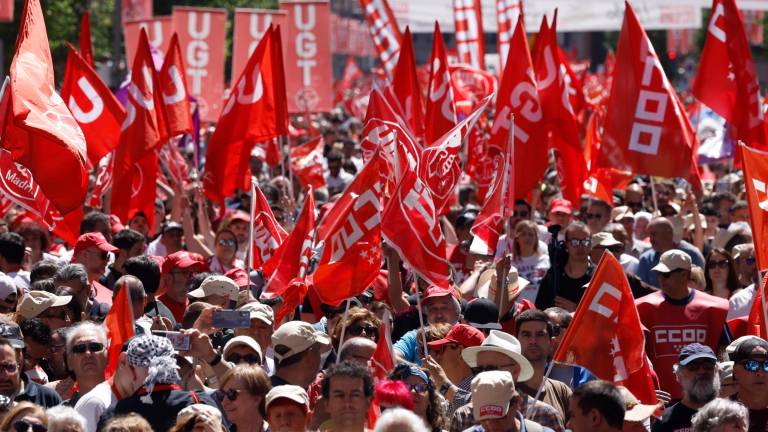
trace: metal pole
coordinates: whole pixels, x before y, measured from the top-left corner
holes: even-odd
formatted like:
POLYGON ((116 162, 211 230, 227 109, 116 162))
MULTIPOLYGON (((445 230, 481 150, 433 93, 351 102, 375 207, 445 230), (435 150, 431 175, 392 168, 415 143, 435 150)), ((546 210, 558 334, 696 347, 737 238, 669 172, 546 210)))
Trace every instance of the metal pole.
POLYGON ((342 326, 340 334, 339 345, 338 350, 336 354, 336 364, 340 363, 341 353, 341 346, 343 345, 346 327, 346 322, 351 302, 350 299, 347 299, 344 313, 342 319, 342 326))

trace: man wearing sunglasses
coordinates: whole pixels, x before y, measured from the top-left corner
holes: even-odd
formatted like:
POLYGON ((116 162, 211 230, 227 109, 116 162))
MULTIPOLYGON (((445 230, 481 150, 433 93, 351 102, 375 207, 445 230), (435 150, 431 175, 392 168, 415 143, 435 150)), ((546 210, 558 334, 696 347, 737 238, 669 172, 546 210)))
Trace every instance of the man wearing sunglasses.
POLYGON ((755 294, 755 286, 759 286, 759 273, 757 269, 754 247, 753 243, 735 245, 732 249, 732 256, 734 260, 734 267, 736 271, 739 284, 745 288, 734 293, 729 300, 729 309, 728 320, 749 315, 755 294))
POLYGON ((97 281, 104 275, 109 259, 109 253, 118 251, 119 249, 110 244, 101 233, 95 232, 91 232, 81 235, 78 239, 73 252, 72 262, 82 264, 85 268, 88 274, 88 279, 97 301, 101 303, 111 304, 112 298, 112 291, 97 281))
POLYGON ((252 338, 248 336, 236 336, 227 342, 223 349, 223 359, 236 365, 241 364, 246 364, 250 365, 261 366, 262 362, 262 352, 258 343, 252 338))
POLYGON ((66 363, 68 371, 72 374, 77 385, 77 390, 72 392, 66 405, 73 406, 77 403, 79 397, 89 392, 99 384, 104 382, 104 373, 107 363, 107 336, 104 327, 88 321, 84 321, 71 328, 67 331, 66 352, 66 363))
POLYGON ((594 271, 594 267, 589 258, 591 243, 590 232, 586 225, 580 222, 574 222, 564 229, 566 260, 564 264, 559 263, 548 270, 541 282, 535 303, 537 308, 541 310, 554 306, 560 307, 571 312, 575 311, 584 292, 583 286, 589 282, 594 271))
POLYGON ((646 351, 659 378, 661 389, 671 394, 671 400, 678 400, 683 396, 682 389, 673 372, 673 363, 680 353, 683 346, 696 342, 700 343, 716 351, 726 332, 724 327, 728 310, 728 301, 690 288, 688 284, 692 263, 691 257, 683 251, 672 248, 660 256, 659 263, 653 269, 658 275, 661 287, 660 291, 639 298, 635 302, 641 322, 649 332, 646 338, 646 351))
POLYGON ((603 230, 610 221, 611 210, 611 205, 604 201, 596 199, 591 199, 586 214, 586 222, 590 232, 597 233, 603 230))
POLYGON ((733 372, 738 388, 738 392, 733 398, 739 401, 749 409, 749 431, 767 430, 768 424, 768 342, 758 337, 745 337, 733 347, 733 351, 730 355, 730 359, 734 362, 733 372))
POLYGON ((28 378, 27 374, 21 372, 24 364, 24 352, 25 344, 19 326, 12 323, 0 323, 0 395, 8 397, 17 402, 26 401, 47 408, 60 404, 61 400, 57 393, 53 390, 36 383, 28 378))

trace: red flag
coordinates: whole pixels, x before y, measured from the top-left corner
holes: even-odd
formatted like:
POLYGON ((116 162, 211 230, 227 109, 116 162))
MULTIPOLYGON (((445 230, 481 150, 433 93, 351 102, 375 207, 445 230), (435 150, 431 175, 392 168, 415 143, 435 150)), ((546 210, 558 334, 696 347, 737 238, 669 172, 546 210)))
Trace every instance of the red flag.
POLYGON ((93 50, 91 37, 90 16, 87 10, 82 14, 80 29, 79 50, 80 54, 89 66, 94 67, 93 50))
POLYGON ((587 177, 587 169, 577 123, 575 107, 571 103, 570 92, 576 93, 576 89, 572 88, 570 77, 566 72, 569 68, 567 59, 562 56, 556 37, 556 11, 552 24, 541 32, 537 38, 537 48, 541 50, 535 66, 537 74, 538 89, 548 129, 551 131, 550 142, 555 154, 561 189, 565 198, 573 202, 579 202, 583 188, 583 184, 587 177))
POLYGON ((276 220, 267 200, 257 185, 255 189, 256 195, 252 230, 254 230, 253 259, 252 268, 259 269, 271 258, 280 245, 284 242, 288 235, 282 227, 276 220))
POLYGON ((425 140, 425 144, 429 145, 451 129, 458 122, 454 100, 453 84, 449 72, 445 45, 439 26, 436 20, 435 25, 433 47, 430 63, 430 78, 426 108, 425 140))
POLYGON ((744 180, 749 208, 750 220, 754 242, 758 268, 760 272, 768 270, 768 213, 768 186, 768 153, 756 150, 742 144, 738 147, 740 148, 743 162, 744 180))
POLYGON ((140 161, 134 164, 130 170, 120 177, 115 174, 113 181, 110 204, 110 211, 124 221, 130 220, 139 210, 147 216, 148 226, 153 227, 155 216, 155 200, 157 192, 158 154, 153 151, 140 161))
POLYGON ((0 148, 0 193, 17 205, 27 210, 30 215, 40 221, 45 228, 52 229, 55 225, 56 217, 60 215, 35 181, 31 173, 23 166, 13 161, 10 152, 0 148))
POLYGON ((406 120, 407 124, 416 137, 421 137, 424 133, 424 120, 422 94, 417 75, 411 34, 409 28, 406 28, 399 57, 392 81, 392 85, 387 88, 384 94, 390 104, 406 120))
POLYGON ((88 174, 86 170, 86 146, 83 133, 63 101, 55 91, 53 67, 44 19, 39 0, 27 0, 22 14, 15 53, 11 64, 9 102, 6 112, 0 114, 5 120, 2 135, 2 147, 10 151, 14 161, 27 168, 46 196, 60 212, 67 213, 82 206, 88 187, 88 174))
POLYGON ((343 195, 325 219, 328 223, 323 230, 324 237, 317 237, 326 242, 318 266, 312 276, 312 282, 322 303, 335 305, 366 290, 376 278, 382 262, 381 239, 381 219, 383 184, 380 172, 385 169, 383 160, 380 154, 376 154, 366 165, 347 188, 343 195))
POLYGON ((336 104, 348 99, 347 93, 352 91, 355 82, 363 77, 363 73, 357 64, 353 56, 348 56, 347 61, 341 79, 334 84, 335 92, 334 103, 336 104))
POLYGON ((690 121, 682 110, 674 90, 666 77, 652 45, 631 7, 627 3, 618 45, 615 76, 621 78, 613 80, 604 128, 598 167, 613 167, 635 173, 665 177, 688 177, 691 171, 694 142, 690 133, 690 121))
POLYGON ((396 65, 401 47, 401 43, 402 37, 394 15, 387 1, 388 0, 359 0, 364 12, 368 28, 380 61, 387 73, 391 77, 396 65))
POLYGON ((489 95, 497 91, 498 87, 497 81, 494 75, 489 72, 463 64, 449 65, 449 70, 454 87, 456 102, 456 108, 461 113, 467 113, 480 101, 489 95))
POLYGON ((525 197, 542 178, 548 165, 547 143, 547 133, 544 123, 544 119, 523 22, 521 18, 517 24, 510 46, 509 58, 519 59, 519 61, 507 62, 502 78, 496 105, 496 114, 492 128, 489 144, 491 155, 505 152, 511 127, 510 114, 515 113, 514 136, 516 142, 514 148, 514 169, 515 197, 525 197))
POLYGON ((113 163, 112 161, 114 152, 111 152, 104 156, 99 162, 96 168, 95 178, 96 178, 91 195, 87 202, 87 206, 94 208, 101 208, 103 195, 111 187, 112 181, 113 163))
POLYGON ((321 135, 301 145, 295 146, 290 149, 290 158, 291 170, 299 180, 303 187, 307 188, 311 187, 315 189, 326 186, 324 175, 323 162, 323 155, 324 141, 321 135))
POLYGON ((450 201, 461 174, 460 157, 459 153, 466 139, 480 116, 484 114, 486 108, 493 96, 492 95, 485 98, 471 114, 439 138, 432 144, 422 150, 421 154, 418 174, 431 193, 434 201, 435 208, 441 211, 450 201))
POLYGON ((119 289, 112 305, 104 320, 104 325, 106 329, 109 343, 108 354, 108 364, 105 370, 105 376, 108 378, 112 377, 117 369, 119 357, 123 346, 135 333, 131 299, 128 287, 124 285, 119 289))
POLYGON ((233 88, 219 119, 216 129, 208 142, 206 169, 204 176, 204 183, 206 195, 215 202, 222 203, 225 197, 233 194, 244 178, 247 168, 252 147, 256 141, 265 141, 288 133, 288 119, 279 29, 270 28, 265 33, 233 88))
POLYGON ((391 338, 391 315, 389 311, 385 309, 379 334, 380 336, 377 342, 377 346, 374 352, 371 360, 371 364, 373 371, 371 375, 376 379, 386 379, 394 368, 395 362, 395 358, 391 338))
POLYGON ((101 79, 97 72, 69 45, 69 53, 61 90, 61 94, 69 109, 86 137, 88 159, 93 166, 97 166, 101 158, 118 146, 120 139, 121 126, 126 116, 126 111, 108 87, 101 79))
POLYGON ((484 56, 485 56, 484 37, 482 22, 481 0, 453 0, 453 12, 455 24, 455 30, 456 44, 460 63, 464 63, 479 69, 485 69, 484 56))
POLYGON ((768 146, 764 121, 763 105, 755 66, 741 15, 734 0, 713 0, 711 17, 709 22, 705 44, 702 52, 696 77, 693 86, 693 93, 701 101, 732 124, 736 128, 735 137, 751 146, 761 148, 768 146))
POLYGON ((418 162, 415 166, 406 165, 402 167, 404 171, 382 215, 382 233, 388 244, 394 248, 413 271, 427 282, 447 289, 449 285, 449 271, 446 256, 445 241, 439 221, 439 213, 435 206, 432 195, 427 187, 417 174, 418 162))
POLYGON ((164 60, 163 65, 159 73, 159 83, 162 90, 162 97, 167 117, 169 133, 173 136, 185 133, 192 133, 193 127, 185 75, 185 69, 179 45, 177 33, 174 33, 171 39, 169 47, 164 60))
POLYGON ((755 293, 749 315, 748 314, 746 327, 747 334, 755 335, 764 339, 768 336, 768 329, 766 328, 765 315, 765 300, 765 286, 768 279, 768 274, 766 274, 759 286, 755 286, 755 293))
POLYGON ((632 387, 635 381, 628 381, 630 375, 642 369, 647 362, 644 338, 639 317, 628 281, 621 265, 612 254, 606 253, 602 258, 589 285, 576 311, 573 320, 552 360, 558 362, 583 366, 599 378, 627 386, 630 391, 645 404, 656 404, 655 392, 647 390, 648 386, 632 387))

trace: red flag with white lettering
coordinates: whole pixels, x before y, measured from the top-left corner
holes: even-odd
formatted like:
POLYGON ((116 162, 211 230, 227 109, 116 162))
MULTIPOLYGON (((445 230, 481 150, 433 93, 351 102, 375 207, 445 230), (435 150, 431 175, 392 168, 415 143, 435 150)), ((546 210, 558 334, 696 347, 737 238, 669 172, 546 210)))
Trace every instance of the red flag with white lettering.
POLYGON ((509 58, 519 59, 519 61, 507 62, 501 81, 496 106, 496 113, 489 142, 489 155, 505 153, 511 126, 510 114, 514 114, 514 137, 516 142, 514 148, 514 197, 524 197, 533 189, 542 178, 549 162, 547 151, 547 133, 527 41, 523 20, 519 19, 510 46, 509 58))
POLYGON ((156 17, 134 21, 123 22, 123 28, 126 59, 130 60, 135 57, 140 32, 143 28, 147 33, 150 45, 161 52, 166 52, 170 42, 170 38, 173 32, 173 24, 171 16, 154 16, 156 17))
POLYGON ((89 66, 94 67, 93 50, 91 36, 90 16, 87 10, 82 15, 80 28, 79 49, 79 53, 89 66))
POLYGON ((695 144, 690 133, 690 122, 678 101, 676 93, 667 78, 652 45, 631 6, 627 3, 617 49, 615 75, 621 78, 613 80, 607 109, 598 167, 612 167, 640 174, 668 177, 688 177, 691 172, 693 148, 695 144))
POLYGON ((768 270, 768 213, 768 186, 768 153, 753 149, 742 144, 738 146, 741 150, 744 174, 744 180, 751 223, 758 269, 762 271, 768 270))
POLYGON ((401 43, 402 37, 394 15, 387 1, 388 0, 360 0, 370 34, 375 48, 378 54, 379 60, 387 73, 391 78, 396 65, 401 47, 401 43))
POLYGON ((255 142, 270 140, 275 137, 288 134, 288 117, 286 103, 284 76, 280 43, 279 29, 270 28, 261 40, 233 89, 223 109, 215 130, 208 143, 206 169, 204 176, 205 194, 215 202, 222 203, 224 198, 234 193, 237 188, 243 186, 242 181, 248 168, 250 154, 255 142))
POLYGON ((768 145, 764 120, 764 113, 757 73, 744 27, 744 23, 734 0, 713 0, 711 17, 707 29, 705 45, 702 52, 696 77, 693 86, 693 93, 698 99, 727 120, 735 129, 734 137, 753 147, 764 148, 768 145))
POLYGON ((252 228, 254 232, 253 257, 252 268, 261 269, 265 262, 269 260, 280 245, 284 242, 288 235, 281 225, 277 222, 268 202, 258 186, 256 186, 255 208, 252 228))
POLYGON ((424 119, 422 94, 417 75, 412 39, 409 28, 406 28, 402 41, 402 45, 399 58, 394 73, 391 86, 386 88, 384 95, 392 107, 401 115, 416 138, 424 135, 424 119))
POLYGON ((312 276, 312 282, 322 303, 335 305, 366 290, 376 278, 382 262, 381 239, 381 219, 383 192, 383 183, 380 173, 385 168, 381 154, 376 154, 366 165, 347 188, 343 195, 325 219, 328 223, 324 228, 324 237, 317 239, 325 241, 323 254, 315 271, 312 276))
POLYGON ((496 0, 497 34, 497 44, 499 59, 499 70, 504 70, 506 64, 507 56, 509 52, 509 45, 513 35, 516 24, 523 11, 522 4, 522 0, 496 0))
POLYGON ((484 56, 485 58, 484 35, 482 23, 481 0, 453 0, 453 12, 455 24, 455 29, 456 45, 460 63, 468 64, 475 68, 481 69, 485 69, 484 56))
POLYGON ((102 208, 102 197, 112 185, 113 159, 114 152, 110 152, 101 159, 96 167, 95 182, 90 197, 87 202, 87 206, 94 208, 102 208))
POLYGON ((765 303, 764 299, 765 295, 765 289, 766 281, 768 281, 768 274, 766 274, 759 286, 755 286, 755 293, 750 311, 747 317, 747 334, 754 335, 764 339, 768 337, 768 328, 766 328, 765 315, 765 303))
POLYGON ((430 63, 430 79, 426 104, 425 145, 430 144, 454 127, 458 121, 454 101, 453 85, 449 71, 445 46, 439 25, 436 20, 435 25, 433 47, 430 63))
POLYGON ((323 153, 324 143, 322 135, 301 145, 295 146, 290 149, 290 158, 291 170, 296 176, 303 187, 307 188, 311 187, 315 189, 326 186, 323 165, 323 153))
POLYGON ((162 92, 162 97, 167 117, 169 131, 172 136, 193 132, 193 125, 187 88, 185 74, 185 69, 179 45, 177 34, 175 32, 171 38, 169 47, 166 53, 162 68, 159 73, 159 81, 162 92))
POLYGON ((264 34, 271 25, 276 26, 284 25, 288 14, 284 11, 272 9, 259 9, 235 8, 233 24, 234 25, 233 36, 232 59, 232 66, 231 70, 233 79, 240 76, 241 73, 264 34))
POLYGON ((648 361, 645 352, 645 342, 639 317, 628 281, 621 265, 611 253, 604 253, 600 262, 553 359, 557 362, 582 366, 601 379, 613 382, 618 385, 626 385, 631 392, 645 404, 656 404, 656 397, 653 391, 648 391, 648 386, 638 386, 628 380, 631 374, 643 368, 648 361))
POLYGON ((126 111, 108 87, 88 62, 75 51, 73 47, 69 46, 69 53, 61 90, 61 94, 70 111, 85 135, 88 158, 92 165, 96 166, 105 155, 115 149, 120 141, 121 126, 126 116, 126 111))
POLYGON ((44 19, 39 0, 27 0, 21 17, 15 53, 11 63, 10 74, 9 102, 6 111, 0 114, 4 119, 1 146, 10 151, 13 160, 27 168, 45 195, 60 212, 67 213, 82 206, 88 189, 87 156, 86 145, 83 133, 64 102, 55 90, 54 72, 44 19))

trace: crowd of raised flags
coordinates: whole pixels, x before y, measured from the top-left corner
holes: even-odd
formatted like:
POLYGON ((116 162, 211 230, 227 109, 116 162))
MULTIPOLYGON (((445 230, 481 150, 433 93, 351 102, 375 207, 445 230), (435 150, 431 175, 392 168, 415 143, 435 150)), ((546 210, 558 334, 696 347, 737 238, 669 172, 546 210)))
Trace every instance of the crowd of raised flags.
POLYGON ((498 0, 501 73, 486 71, 479 0, 455 0, 457 64, 451 63, 437 21, 429 64, 418 66, 410 30, 401 31, 386 0, 360 0, 381 66, 366 75, 351 56, 334 88, 335 108, 330 112, 297 112, 286 78, 281 28, 270 24, 234 79, 210 133, 200 133, 180 39, 175 33, 162 54, 142 28, 131 43, 130 76, 115 94, 96 72, 88 13, 83 14, 78 48, 71 46, 58 92, 40 0, 26 0, 11 67, 0 97, 0 431, 391 431, 765 431, 768 425, 768 323, 762 271, 768 266, 768 156, 763 101, 742 18, 734 0, 714 0, 695 80, 682 99, 668 78, 631 4, 627 3, 617 48, 594 73, 571 59, 557 42, 557 12, 543 21, 531 48, 518 3, 498 0), (728 122, 727 137, 739 142, 732 160, 699 164, 699 139, 689 117, 706 107, 728 122))

